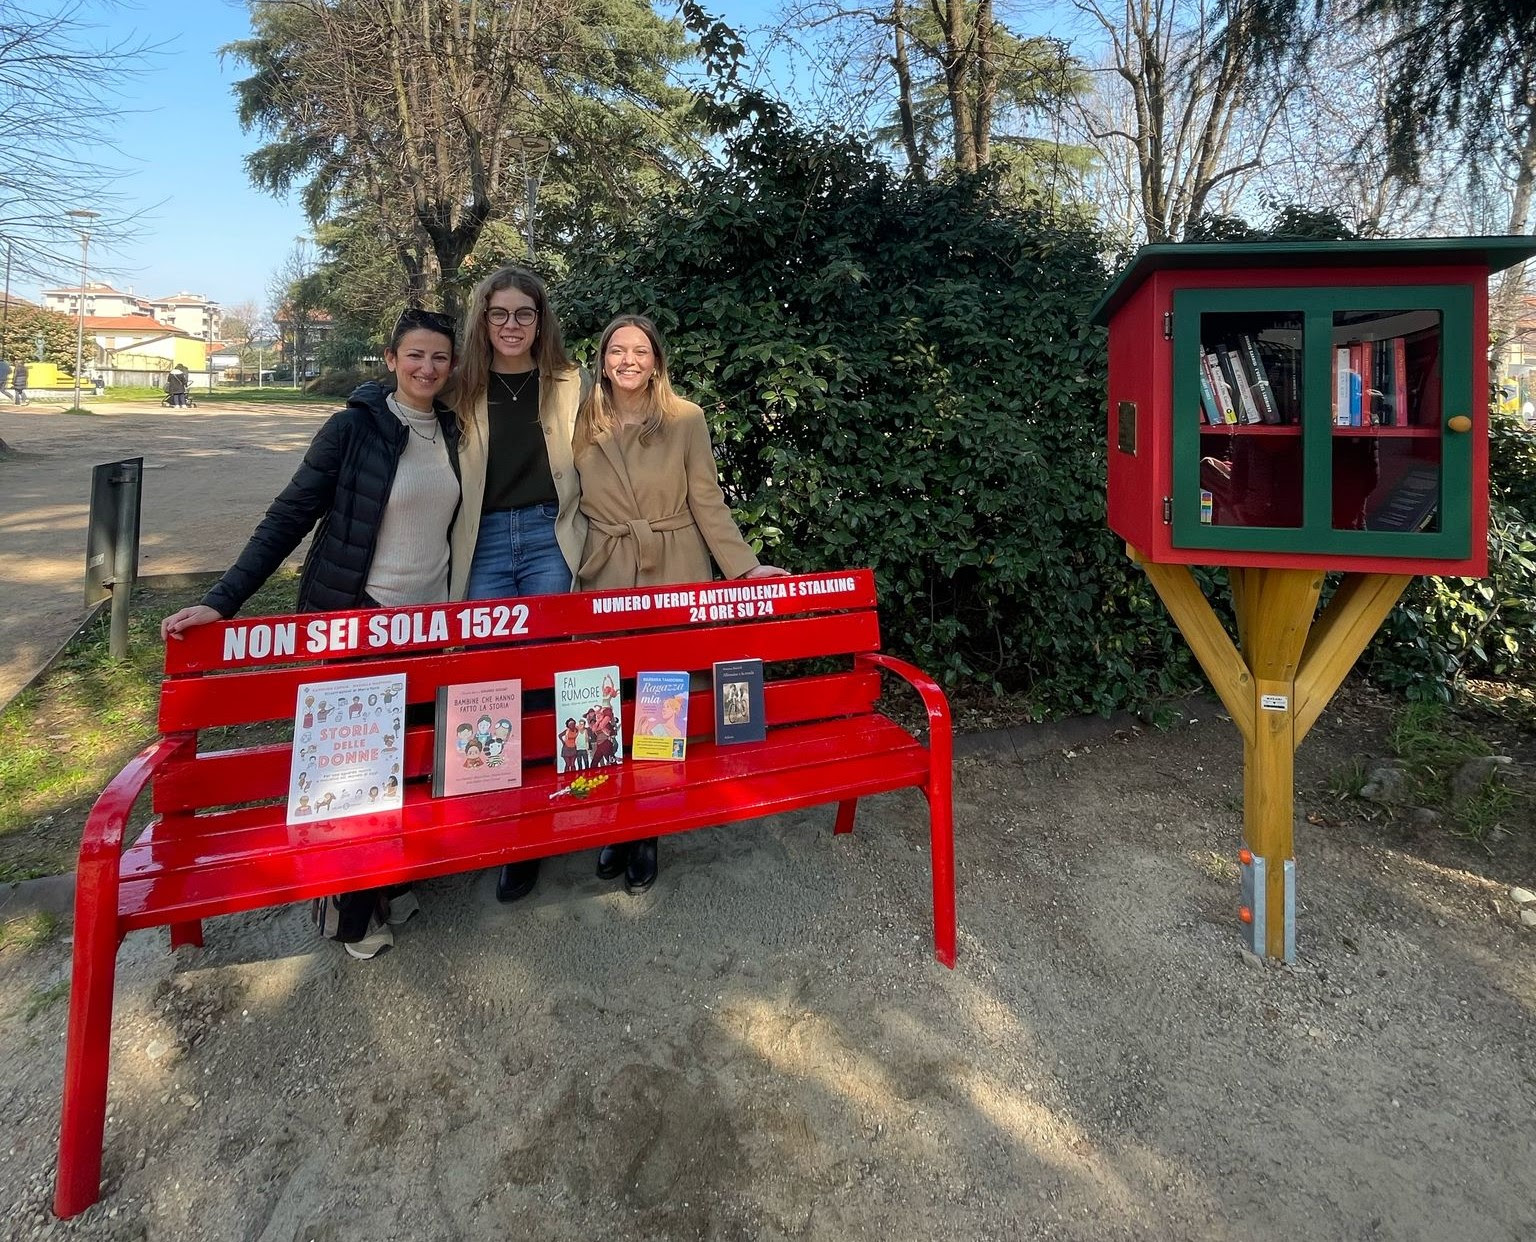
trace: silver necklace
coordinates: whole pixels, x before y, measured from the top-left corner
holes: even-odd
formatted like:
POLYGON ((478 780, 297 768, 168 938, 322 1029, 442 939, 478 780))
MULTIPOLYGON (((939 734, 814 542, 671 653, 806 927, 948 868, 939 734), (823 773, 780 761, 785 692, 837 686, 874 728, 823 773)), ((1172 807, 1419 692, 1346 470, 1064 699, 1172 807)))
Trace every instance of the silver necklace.
POLYGON ((502 382, 509 390, 509 401, 513 403, 519 401, 524 392, 531 382, 537 378, 539 368, 535 367, 525 374, 521 382, 515 391, 510 390, 511 381, 506 378, 504 373, 498 373, 501 377, 502 382))

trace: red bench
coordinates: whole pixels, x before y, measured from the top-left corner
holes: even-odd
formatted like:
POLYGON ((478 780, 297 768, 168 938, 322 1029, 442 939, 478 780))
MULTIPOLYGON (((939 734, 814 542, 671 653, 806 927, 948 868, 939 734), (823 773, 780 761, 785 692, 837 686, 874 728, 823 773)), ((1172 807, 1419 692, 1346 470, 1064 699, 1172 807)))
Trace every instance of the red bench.
POLYGON ((172 945, 200 944, 203 918, 742 820, 836 802, 835 833, 851 831, 858 798, 905 787, 921 788, 929 802, 935 953, 947 967, 955 963, 950 716, 942 689, 912 665, 881 654, 873 574, 862 570, 787 578, 335 614, 246 619, 212 625, 168 645, 159 721, 163 736, 129 763, 101 794, 88 819, 78 861, 73 966, 55 1212, 69 1218, 98 1200, 116 955, 127 931, 169 925, 172 945), (714 661, 762 658, 768 735, 763 742, 715 747, 711 691, 692 693, 685 763, 625 761, 586 799, 549 795, 572 778, 554 772, 552 711, 527 711, 523 721, 524 783, 519 789, 435 800, 430 795, 432 728, 406 730, 404 806, 395 811, 289 826, 285 821, 290 745, 264 744, 198 753, 199 730, 293 720, 297 685, 320 678, 405 673, 407 701, 431 704, 440 685, 520 676, 525 691, 552 687, 556 672, 614 664, 626 679, 643 670, 711 670, 714 661), (911 683, 927 709, 927 745, 877 709, 883 669, 911 683), (155 818, 125 851, 124 831, 131 807, 148 786, 155 818), (828 658, 842 670, 777 677, 774 663, 828 658))

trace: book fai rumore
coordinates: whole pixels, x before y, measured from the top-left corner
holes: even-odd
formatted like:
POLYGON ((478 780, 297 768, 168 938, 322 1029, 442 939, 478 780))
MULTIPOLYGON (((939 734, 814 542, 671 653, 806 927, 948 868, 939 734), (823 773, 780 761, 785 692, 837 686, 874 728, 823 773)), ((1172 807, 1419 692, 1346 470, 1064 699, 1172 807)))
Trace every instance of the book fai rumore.
POLYGON ((302 683, 297 692, 287 814, 290 823, 395 810, 402 805, 405 696, 405 674, 302 683))
POLYGON ((522 711, 521 679, 457 684, 442 687, 437 691, 432 795, 453 796, 468 793, 515 788, 522 784, 521 723, 522 711))
POLYGON ((686 754, 687 727, 690 681, 688 672, 668 671, 664 672, 640 672, 637 677, 633 708, 635 723, 631 754, 635 760, 683 760, 686 754))
POLYGON ((556 771, 561 775, 617 765, 623 758, 623 735, 618 666, 604 666, 555 673, 555 704, 554 722, 556 771))

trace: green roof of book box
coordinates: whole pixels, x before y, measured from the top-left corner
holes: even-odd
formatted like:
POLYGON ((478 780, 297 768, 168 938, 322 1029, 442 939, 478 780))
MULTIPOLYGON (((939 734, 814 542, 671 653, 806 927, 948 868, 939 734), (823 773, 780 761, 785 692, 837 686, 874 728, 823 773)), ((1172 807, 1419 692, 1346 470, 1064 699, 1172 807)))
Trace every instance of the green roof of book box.
POLYGON ((1536 255, 1536 237, 1527 236, 1459 237, 1330 241, 1186 243, 1145 244, 1107 290, 1091 314, 1091 322, 1103 325, 1149 275, 1159 271, 1228 268, 1413 266, 1478 262, 1494 273, 1536 255))

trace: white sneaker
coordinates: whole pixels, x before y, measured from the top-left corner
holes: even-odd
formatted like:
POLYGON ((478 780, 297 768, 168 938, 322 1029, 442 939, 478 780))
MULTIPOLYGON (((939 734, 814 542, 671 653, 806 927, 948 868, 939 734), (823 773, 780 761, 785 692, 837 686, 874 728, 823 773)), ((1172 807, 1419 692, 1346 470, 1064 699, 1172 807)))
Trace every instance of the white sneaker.
POLYGON ((388 925, 371 922, 367 934, 361 940, 344 944, 347 953, 354 958, 361 960, 369 960, 392 947, 394 942, 392 933, 388 925))
POLYGON ((413 892, 408 891, 389 900, 386 921, 389 926, 399 926, 406 923, 421 911, 421 906, 413 892))

